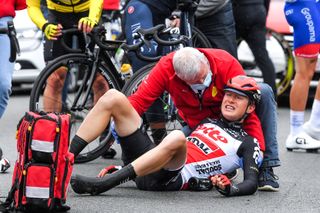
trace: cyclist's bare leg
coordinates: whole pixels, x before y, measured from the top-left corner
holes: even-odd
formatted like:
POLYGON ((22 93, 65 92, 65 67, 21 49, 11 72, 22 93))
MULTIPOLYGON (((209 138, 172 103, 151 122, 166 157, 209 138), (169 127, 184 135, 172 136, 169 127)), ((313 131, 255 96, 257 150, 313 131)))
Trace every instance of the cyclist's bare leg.
POLYGON ((78 136, 89 143, 98 137, 106 128, 112 116, 114 120, 116 127, 117 134, 120 136, 126 136, 131 134, 139 128, 141 124, 141 119, 139 115, 136 111, 132 106, 125 95, 118 91, 114 89, 110 89, 99 99, 97 103, 94 107, 88 114, 78 130, 76 134, 78 136))
MULTIPOLYGON (((291 89, 290 94, 290 106, 291 110, 298 111, 304 111, 306 107, 307 100, 309 91, 310 83, 314 74, 317 60, 317 58, 308 58, 296 57, 296 73, 294 78, 294 82, 291 89)), ((318 95, 319 97, 319 93, 318 91, 318 95)))
POLYGON ((94 95, 94 104, 96 104, 99 99, 105 92, 109 90, 109 86, 105 79, 103 77, 100 73, 97 73, 95 80, 92 87, 94 95))
POLYGON ((67 68, 65 67, 60 67, 52 74, 51 74, 47 80, 47 84, 45 88, 43 98, 44 110, 47 112, 60 112, 62 108, 62 92, 64 84, 65 78, 66 80, 67 68))
POLYGON ((137 176, 143 176, 157 171, 163 168, 168 169, 177 169, 181 168, 184 164, 186 160, 186 154, 187 150, 186 145, 186 139, 183 133, 179 130, 175 130, 169 133, 159 145, 144 154, 135 160, 131 163, 137 176))

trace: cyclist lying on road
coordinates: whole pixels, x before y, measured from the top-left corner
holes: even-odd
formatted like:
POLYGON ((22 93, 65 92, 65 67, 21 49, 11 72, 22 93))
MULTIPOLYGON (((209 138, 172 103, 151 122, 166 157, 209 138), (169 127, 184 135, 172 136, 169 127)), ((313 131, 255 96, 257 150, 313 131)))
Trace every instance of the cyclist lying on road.
MULTIPOLYGON (((162 57, 144 80, 140 84, 137 91, 128 98, 130 102, 139 115, 142 115, 161 94, 166 91, 168 92, 184 123, 183 131, 186 136, 205 118, 218 118, 221 113, 220 109, 224 92, 223 90, 229 79, 239 75, 245 75, 240 63, 233 57, 225 51, 217 49, 199 49, 186 47, 162 57)), ((256 106, 259 118, 255 112, 249 114, 243 125, 243 129, 251 136, 258 140, 261 150, 265 151, 263 163, 260 169, 259 184, 259 188, 264 187, 276 182, 271 166, 279 166, 276 132, 276 107, 272 90, 266 83, 259 84, 261 92, 261 102, 256 106), (261 123, 264 128, 262 132, 261 123), (266 148, 264 142, 264 141, 266 141, 266 148)), ((95 125, 86 125, 86 128, 79 129, 70 146, 70 151, 77 156, 89 142, 96 138, 108 124, 97 110, 96 115, 90 118, 91 122, 99 122, 99 125, 104 124, 105 126, 97 129, 95 125)), ((103 104, 107 104, 110 100, 107 96, 102 96, 99 101, 100 103, 100 110, 104 110, 103 104)))
MULTIPOLYGON (((91 178, 77 175, 71 178, 71 185, 74 191, 79 194, 88 193, 95 195, 106 191, 120 184, 130 180, 135 180, 137 187, 142 190, 150 190, 155 191, 188 189, 188 181, 191 177, 210 178, 213 185, 215 185, 219 192, 226 196, 245 195, 253 194, 257 190, 259 169, 258 165, 262 160, 262 155, 257 140, 248 135, 241 127, 243 122, 255 109, 255 105, 260 99, 260 91, 254 79, 241 75, 230 79, 226 87, 221 108, 221 118, 213 120, 206 119, 186 138, 182 131, 175 130, 168 134, 158 146, 152 143, 148 135, 140 129, 141 119, 126 97, 121 93, 115 90, 110 90, 104 95, 109 98, 100 99, 98 103, 89 114, 80 128, 85 128, 89 125, 93 125, 97 112, 104 122, 109 122, 111 117, 113 117, 123 154, 124 168, 103 177, 91 178), (244 181, 236 185, 232 184, 224 174, 232 171, 242 166, 244 173, 244 181), (101 103, 100 100, 108 100, 108 102, 101 103)), ((95 127, 99 129, 104 125, 97 122, 95 127)))

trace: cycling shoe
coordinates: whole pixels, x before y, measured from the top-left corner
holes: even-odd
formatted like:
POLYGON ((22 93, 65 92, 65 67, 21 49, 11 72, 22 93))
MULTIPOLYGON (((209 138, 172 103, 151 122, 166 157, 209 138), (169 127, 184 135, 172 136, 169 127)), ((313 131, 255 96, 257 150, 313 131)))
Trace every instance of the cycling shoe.
POLYGON ((95 185, 94 183, 98 181, 101 178, 97 178, 87 177, 79 175, 74 175, 76 176, 72 176, 71 179, 70 184, 74 192, 80 194, 85 194, 87 193, 93 195, 99 194, 98 192, 97 194, 97 190, 94 185, 95 185))
POLYGON ((2 173, 6 172, 7 169, 10 168, 10 164, 9 160, 5 159, 7 158, 2 158, 0 161, 0 173, 2 173))
POLYGON ((87 193, 93 195, 97 195, 101 193, 105 192, 118 185, 121 183, 119 177, 116 175, 110 174, 100 178, 98 177, 87 177, 79 175, 72 176, 70 181, 72 189, 77 193, 79 194, 83 194, 87 193))

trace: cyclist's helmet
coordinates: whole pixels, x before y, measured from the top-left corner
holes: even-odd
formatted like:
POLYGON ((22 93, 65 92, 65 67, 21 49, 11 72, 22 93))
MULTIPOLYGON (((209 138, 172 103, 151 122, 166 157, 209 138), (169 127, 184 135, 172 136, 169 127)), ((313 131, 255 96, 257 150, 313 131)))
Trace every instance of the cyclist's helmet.
POLYGON ((238 75, 240 76, 236 76, 228 80, 227 84, 224 89, 224 91, 230 91, 238 94, 243 96, 247 96, 251 102, 252 103, 256 103, 256 104, 260 101, 261 97, 261 94, 260 89, 257 83, 253 78, 243 75, 238 75))

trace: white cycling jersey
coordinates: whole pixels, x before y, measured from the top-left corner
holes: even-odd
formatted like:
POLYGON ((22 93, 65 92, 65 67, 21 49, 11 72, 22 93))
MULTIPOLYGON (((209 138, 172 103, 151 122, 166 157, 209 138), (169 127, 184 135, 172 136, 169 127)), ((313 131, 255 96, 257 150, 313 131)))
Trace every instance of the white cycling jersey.
MULTIPOLYGON (((242 158, 239 157, 238 152, 240 146, 244 140, 254 140, 258 148, 259 146, 257 140, 249 136, 239 127, 231 128, 224 122, 220 120, 216 120, 209 123, 204 123, 198 126, 187 139, 187 161, 181 172, 184 186, 191 177, 206 178, 218 174, 223 174, 234 171, 236 169, 242 167, 242 158)), ((259 148, 253 155, 257 163, 257 164, 262 161, 262 155, 259 148)))

